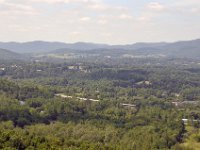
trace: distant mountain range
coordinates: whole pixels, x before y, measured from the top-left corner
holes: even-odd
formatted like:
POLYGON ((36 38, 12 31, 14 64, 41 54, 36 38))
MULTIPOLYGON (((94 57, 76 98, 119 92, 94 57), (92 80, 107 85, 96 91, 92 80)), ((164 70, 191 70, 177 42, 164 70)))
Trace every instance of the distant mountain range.
POLYGON ((146 55, 160 55, 168 57, 183 58, 200 58, 200 39, 196 39, 198 40, 184 41, 177 42, 171 43, 167 43, 163 42, 157 43, 138 43, 130 45, 97 45, 95 49, 93 44, 92 44, 91 48, 89 43, 82 43, 82 49, 80 45, 80 48, 76 47, 76 44, 70 46, 66 48, 58 49, 50 52, 50 53, 57 54, 63 54, 71 52, 77 53, 75 52, 82 52, 80 51, 87 53, 100 54, 105 53, 103 54, 109 55, 120 54, 118 55, 130 54, 131 56, 146 55), (83 46, 86 45, 85 47, 83 46))
POLYGON ((64 48, 71 49, 75 49, 88 50, 100 48, 109 48, 110 46, 105 44, 101 44, 87 43, 81 42, 70 44, 59 42, 52 42, 38 41, 35 41, 31 42, 20 43, 14 42, 0 42, 0 48, 11 50, 14 52, 21 53, 40 53, 49 52, 58 49, 64 48))
POLYGON ((22 53, 41 53, 50 54, 48 53, 55 54, 76 53, 104 53, 107 55, 112 54, 116 54, 124 55, 122 54, 141 55, 163 55, 171 57, 179 57, 184 58, 182 57, 191 58, 200 58, 200 39, 196 39, 198 40, 184 41, 177 42, 171 43, 167 43, 163 42, 157 43, 139 43, 128 45, 114 45, 102 44, 88 43, 80 42, 71 44, 59 42, 51 42, 37 41, 21 43, 13 42, 0 42, 0 59, 7 57, 11 58, 15 56, 19 58, 23 57, 21 56, 22 53), (17 53, 21 53, 21 54, 17 54, 17 53), (16 53, 11 53, 14 52, 16 53))

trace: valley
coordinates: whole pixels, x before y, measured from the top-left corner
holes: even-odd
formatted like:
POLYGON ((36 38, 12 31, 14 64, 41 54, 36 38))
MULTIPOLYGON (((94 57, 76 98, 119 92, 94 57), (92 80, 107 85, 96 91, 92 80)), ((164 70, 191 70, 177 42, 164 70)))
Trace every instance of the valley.
MULTIPOLYGON (((136 149, 179 149, 192 148, 191 144, 184 144, 187 140, 186 134, 190 132, 184 124, 183 119, 193 119, 198 120, 200 117, 199 105, 200 95, 200 80, 199 75, 200 71, 200 67, 198 59, 158 58, 106 58, 102 59, 94 59, 73 58, 60 61, 12 60, 1 60, 0 68, 0 101, 1 105, 0 110, 0 120, 1 132, 0 130, 1 149, 8 147, 15 149, 43 149, 48 147, 50 149, 112 149, 128 149, 133 146, 136 149)), ((200 125, 195 123, 191 128, 198 129, 200 125)))

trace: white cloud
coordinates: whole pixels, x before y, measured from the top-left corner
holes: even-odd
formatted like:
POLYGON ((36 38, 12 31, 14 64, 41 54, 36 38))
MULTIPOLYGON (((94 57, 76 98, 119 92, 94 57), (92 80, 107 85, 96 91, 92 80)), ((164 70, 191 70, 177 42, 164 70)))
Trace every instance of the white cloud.
POLYGON ((1 6, 0 13, 6 15, 23 15, 21 14, 30 15, 35 15, 39 14, 39 11, 35 9, 30 5, 19 3, 14 3, 1 0, 0 2, 1 6))
POLYGON ((67 0, 31 0, 32 2, 43 3, 53 4, 58 3, 68 3, 71 1, 67 0))
POLYGON ((8 9, 15 9, 25 11, 33 11, 36 9, 32 9, 34 8, 28 5, 18 4, 8 3, 4 4, 10 8, 8 9))
POLYGON ((87 5, 83 7, 89 8, 87 9, 90 10, 103 13, 103 12, 106 13, 116 13, 129 12, 129 11, 128 7, 121 6, 115 5, 110 5, 105 3, 101 1, 92 1, 94 2, 87 3, 87 5))
POLYGON ((93 3, 89 5, 88 4, 88 8, 92 10, 99 11, 104 11, 110 8, 106 5, 101 3, 93 3))
POLYGON ((196 14, 200 14, 200 8, 192 8, 191 11, 192 13, 196 14))
POLYGON ((105 25, 109 22, 108 21, 104 19, 100 19, 99 21, 98 19, 98 24, 105 25))
POLYGON ((73 31, 75 32, 71 32, 70 35, 73 36, 78 36, 82 33, 78 31, 73 31))
POLYGON ((97 0, 31 0, 32 2, 43 3, 53 4, 60 3, 91 3, 99 1, 97 0))
POLYGON ((198 0, 176 0, 174 3, 174 5, 185 6, 190 6, 191 5, 196 6, 200 5, 200 1, 198 0))
POLYGON ((157 2, 152 2, 148 4, 147 7, 149 9, 155 11, 161 11, 165 10, 165 6, 157 2))
POLYGON ((112 34, 108 32, 106 33, 102 33, 101 35, 105 37, 111 37, 112 35, 112 34))
POLYGON ((126 14, 122 14, 118 17, 123 20, 129 20, 134 18, 130 15, 126 14))
POLYGON ((174 39, 182 36, 184 31, 188 28, 188 32, 191 31, 191 37, 198 36, 200 29, 200 22, 199 18, 200 12, 200 0, 180 0, 172 1, 174 0, 165 1, 157 0, 147 3, 149 2, 128 0, 123 2, 123 5, 115 1, 97 0, 0 0, 0 15, 1 19, 0 30, 0 40, 8 39, 15 40, 27 40, 37 38, 47 40, 58 40, 70 42, 77 41, 89 41, 115 43, 125 43, 143 40, 158 40, 160 39, 165 40, 165 38, 174 39))
POLYGON ((85 22, 90 21, 92 19, 89 17, 82 17, 78 20, 85 22))
POLYGON ((150 23, 154 22, 160 19, 157 19, 164 14, 170 13, 171 10, 170 9, 168 5, 164 5, 158 2, 149 2, 151 3, 147 3, 144 7, 143 9, 138 16, 137 15, 136 21, 138 21, 138 23, 145 23, 143 22, 148 23, 146 22, 150 23))
POLYGON ((142 22, 146 22, 150 21, 152 17, 149 15, 144 15, 140 16, 137 20, 142 22))

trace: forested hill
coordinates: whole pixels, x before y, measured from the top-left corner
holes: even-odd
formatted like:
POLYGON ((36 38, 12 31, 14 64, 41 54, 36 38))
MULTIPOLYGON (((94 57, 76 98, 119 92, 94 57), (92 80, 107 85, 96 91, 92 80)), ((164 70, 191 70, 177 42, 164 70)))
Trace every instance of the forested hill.
POLYGON ((0 60, 21 60, 25 59, 25 56, 22 55, 11 51, 9 50, 4 49, 0 49, 0 60))
POLYGON ((163 43, 165 42, 159 43, 138 43, 131 45, 126 45, 110 46, 106 48, 98 48, 90 50, 80 49, 76 49, 70 48, 72 49, 66 48, 58 49, 49 53, 54 54, 59 54, 59 55, 63 54, 67 54, 72 53, 85 55, 84 54, 90 55, 92 54, 97 56, 101 56, 108 57, 106 56, 115 57, 128 57, 132 58, 139 57, 145 57, 147 56, 156 57, 160 56, 178 58, 200 58, 200 39, 198 40, 186 41, 171 43, 163 43))
POLYGON ((163 42, 157 43, 137 43, 129 45, 111 45, 103 44, 89 43, 81 42, 69 44, 69 43, 56 42, 52 42, 36 41, 23 43, 11 42, 3 43, 5 42, 0 42, 0 48, 5 49, 10 49, 15 52, 20 53, 50 53, 57 54, 57 53, 61 54, 61 51, 63 54, 70 53, 82 53, 86 51, 86 52, 91 54, 95 53, 99 53, 103 52, 110 56, 115 55, 123 55, 127 54, 135 56, 136 55, 162 55, 167 57, 184 58, 200 58, 200 39, 196 39, 198 40, 184 41, 177 42, 171 43, 167 43, 163 42))
POLYGON ((101 44, 87 43, 81 42, 69 44, 69 43, 58 42, 54 42, 38 41, 33 41, 31 42, 20 43, 16 42, 0 42, 0 48, 8 49, 12 49, 14 52, 23 53, 34 53, 49 52, 54 50, 63 48, 76 49, 88 49, 105 48, 109 48, 109 46, 107 45, 101 44))

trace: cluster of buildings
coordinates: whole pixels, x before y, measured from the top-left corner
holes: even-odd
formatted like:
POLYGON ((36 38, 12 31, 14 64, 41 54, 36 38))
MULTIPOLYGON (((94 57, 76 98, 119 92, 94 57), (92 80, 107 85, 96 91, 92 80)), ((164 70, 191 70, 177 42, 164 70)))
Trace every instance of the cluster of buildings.
POLYGON ((174 106, 179 107, 186 105, 189 105, 187 104, 191 105, 195 105, 199 103, 198 101, 174 101, 172 102, 171 102, 174 106))
MULTIPOLYGON (((135 104, 121 103, 120 104, 121 106, 125 108, 128 108, 133 109, 137 106, 135 104)), ((79 100, 86 101, 98 102, 101 100, 87 98, 77 97, 75 97, 75 98, 79 100)), ((70 99, 74 97, 70 96, 62 94, 56 94, 54 95, 62 98, 70 98, 70 99)))
MULTIPOLYGON (((92 99, 79 97, 75 97, 79 100, 88 101, 99 102, 101 100, 92 99)), ((70 98, 70 99, 74 97, 62 94, 56 94, 54 95, 62 98, 70 98)))
POLYGON ((0 64, 0 71, 4 71, 6 69, 6 65, 2 64, 0 64))
POLYGON ((78 71, 85 72, 85 73, 90 72, 87 68, 86 66, 78 65, 74 65, 66 67, 70 70, 74 70, 78 71))

